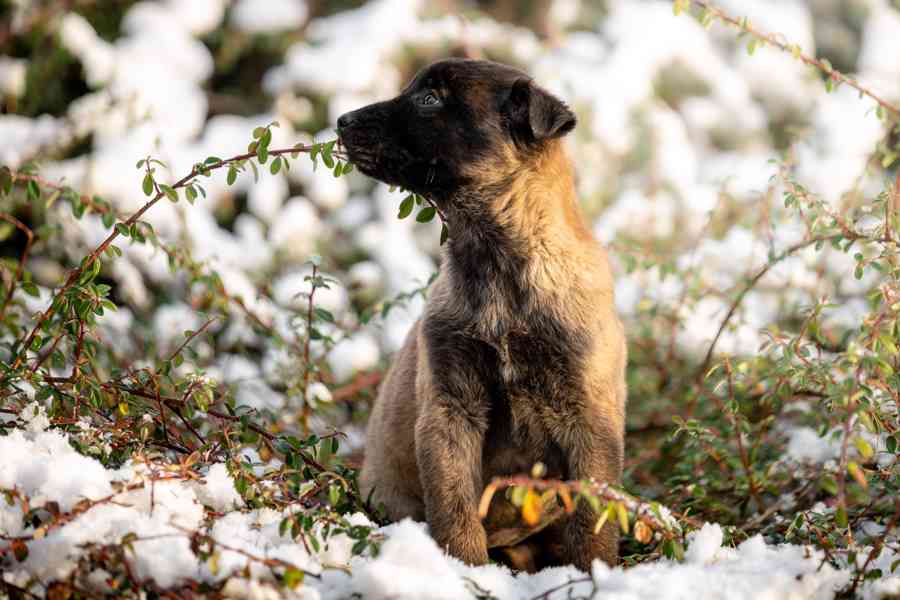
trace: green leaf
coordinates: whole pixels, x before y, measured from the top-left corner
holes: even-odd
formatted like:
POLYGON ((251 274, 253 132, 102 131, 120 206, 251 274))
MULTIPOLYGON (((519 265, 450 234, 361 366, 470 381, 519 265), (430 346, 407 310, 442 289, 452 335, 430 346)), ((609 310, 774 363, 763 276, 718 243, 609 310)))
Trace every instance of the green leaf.
POLYGON ((5 195, 10 194, 12 187, 12 175, 11 170, 5 166, 0 169, 0 194, 5 195))
POLYGON ((39 185, 33 180, 28 180, 26 187, 28 196, 33 202, 37 202, 40 198, 41 193, 39 185))
POLYGON ((340 487, 336 485, 330 485, 329 488, 329 501, 332 506, 336 506, 340 502, 341 492, 340 487))
POLYGON ((684 548, 682 544, 676 540, 672 539, 664 541, 663 548, 663 554, 668 558, 673 560, 682 561, 684 558, 684 548))
POLYGON ((329 323, 334 323, 335 321, 333 314, 329 311, 325 309, 316 307, 314 310, 314 314, 321 320, 325 321, 329 323))
POLYGON ((412 194, 406 196, 400 205, 398 215, 398 219, 403 219, 410 215, 414 206, 414 199, 412 194))
POLYGON ((151 196, 153 192, 153 179, 150 173, 148 172, 143 179, 142 186, 143 191, 146 196, 151 196))
POLYGON ((237 174, 237 170, 234 166, 230 166, 226 178, 226 182, 229 186, 233 185, 236 180, 237 174))
POLYGON ((334 160, 332 156, 332 153, 335 141, 333 140, 323 145, 322 150, 322 156, 324 164, 331 170, 334 166, 334 160))
POLYGON ((839 506, 835 512, 835 523, 841 528, 846 528, 848 523, 848 518, 846 508, 843 506, 839 506))
POLYGON ((116 231, 121 235, 128 238, 130 234, 128 226, 124 223, 116 223, 116 231))
POLYGON ((33 282, 24 282, 20 285, 25 293, 33 297, 39 297, 40 295, 38 288, 33 282))
POLYGON ((257 127, 253 129, 252 136, 254 139, 258 139, 262 137, 265 132, 265 128, 263 127, 257 127))
POLYGON ((759 44, 759 40, 756 38, 751 38, 747 45, 747 50, 748 54, 752 56, 755 52, 759 44))
POLYGON ((442 228, 440 238, 440 245, 444 245, 447 240, 449 236, 449 231, 447 226, 446 223, 442 223, 442 228))
POLYGON ((874 451, 870 444, 865 440, 861 437, 856 437, 853 441, 854 446, 856 447, 862 457, 867 460, 871 459, 874 455, 874 451))
POLYGON ((838 487, 836 481, 829 475, 824 475, 820 481, 820 487, 825 491, 832 495, 837 495, 838 491, 838 487))
POLYGON ((342 175, 346 175, 352 171, 354 167, 352 163, 348 162, 344 164, 342 172, 342 175))
POLYGON ((261 144, 257 147, 256 152, 257 159, 260 164, 265 164, 268 159, 268 151, 267 146, 261 144))
POLYGON ((170 186, 161 183, 160 188, 169 200, 174 203, 178 203, 178 194, 176 190, 170 186))
POLYGON ((292 589, 296 588, 304 582, 304 572, 291 566, 284 572, 283 580, 286 586, 292 589))
POLYGON ((436 212, 435 207, 429 206, 424 208, 417 214, 416 219, 417 222, 424 223, 430 222, 434 217, 436 212))
POLYGON ((273 160, 270 166, 270 174, 275 175, 280 171, 282 164, 282 159, 280 156, 276 156, 273 160))

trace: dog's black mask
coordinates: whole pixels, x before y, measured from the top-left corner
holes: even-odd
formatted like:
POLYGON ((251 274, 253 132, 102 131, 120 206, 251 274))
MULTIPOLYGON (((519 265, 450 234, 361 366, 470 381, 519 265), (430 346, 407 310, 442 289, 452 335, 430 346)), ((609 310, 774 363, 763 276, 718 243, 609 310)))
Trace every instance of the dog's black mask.
POLYGON ((487 61, 458 59, 447 59, 433 64, 419 72, 402 92, 394 99, 373 104, 345 114, 338 119, 338 133, 351 161, 364 173, 383 182, 429 196, 438 201, 450 198, 462 188, 477 182, 477 170, 472 167, 490 162, 494 168, 507 163, 513 169, 510 158, 533 155, 546 140, 562 136, 575 126, 575 118, 564 103, 533 83, 524 73, 511 67, 487 61))

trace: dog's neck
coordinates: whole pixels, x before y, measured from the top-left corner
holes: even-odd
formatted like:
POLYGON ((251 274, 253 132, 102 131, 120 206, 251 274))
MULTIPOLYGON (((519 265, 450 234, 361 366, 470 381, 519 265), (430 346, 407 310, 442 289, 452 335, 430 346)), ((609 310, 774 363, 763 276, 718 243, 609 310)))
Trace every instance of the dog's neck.
POLYGON ((572 167, 559 141, 554 141, 538 156, 534 157, 511 176, 467 191, 451 205, 448 215, 450 219, 450 235, 446 257, 451 282, 473 311, 494 311, 499 320, 513 321, 536 310, 567 310, 563 305, 592 290, 585 289, 581 273, 592 268, 600 250, 590 233, 577 207, 572 167))

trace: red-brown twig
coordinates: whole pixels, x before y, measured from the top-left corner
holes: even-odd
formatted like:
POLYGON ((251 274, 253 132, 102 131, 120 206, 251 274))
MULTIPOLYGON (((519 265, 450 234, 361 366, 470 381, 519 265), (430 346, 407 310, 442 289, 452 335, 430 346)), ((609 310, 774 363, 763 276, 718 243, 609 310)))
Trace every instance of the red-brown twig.
POLYGON ((310 280, 311 286, 307 301, 306 332, 303 351, 304 361, 303 388, 303 403, 301 415, 301 424, 305 435, 309 435, 309 428, 310 404, 308 396, 309 383, 312 366, 310 359, 310 349, 312 337, 313 314, 314 304, 314 295, 317 288, 316 280, 318 272, 315 262, 312 266, 312 272, 310 280))
MULTIPOLYGON (((500 488, 522 486, 539 490, 555 490, 563 500, 568 510, 572 510, 571 495, 593 496, 611 502, 621 503, 624 507, 651 528, 664 534, 679 534, 677 523, 664 520, 657 515, 652 505, 631 496, 606 483, 594 481, 566 481, 550 479, 536 479, 525 476, 496 477, 485 488, 479 504, 479 514, 483 519, 488 513, 488 509, 495 494, 500 488)), ((692 526, 699 527, 699 523, 682 515, 681 519, 692 526)))
POLYGON ((16 270, 11 280, 6 294, 0 307, 0 319, 2 319, 8 306, 12 299, 16 286, 24 271, 24 266, 26 261, 34 239, 33 232, 23 223, 12 215, 5 213, 0 213, 0 219, 9 223, 24 233, 26 237, 26 244, 18 263, 16 270))
POLYGON ((735 298, 725 316, 721 322, 703 360, 696 371, 696 379, 702 380, 710 363, 719 339, 745 297, 772 268, 782 261, 798 251, 825 240, 832 236, 818 236, 794 244, 772 259, 757 272, 746 284, 735 298))
POLYGON ((797 59, 807 65, 815 68, 827 76, 836 83, 844 83, 855 89, 861 94, 870 98, 896 118, 900 118, 900 108, 884 99, 868 88, 860 84, 856 79, 842 73, 823 60, 817 59, 802 52, 797 45, 790 44, 778 38, 778 34, 764 33, 753 27, 749 20, 736 18, 731 16, 710 2, 703 0, 689 0, 695 5, 703 9, 716 18, 749 34, 761 41, 775 47, 784 52, 790 53, 797 59))
MULTIPOLYGON (((63 285, 54 296, 49 306, 40 316, 21 346, 22 349, 13 362, 12 370, 17 369, 27 357, 28 350, 37 333, 44 324, 48 320, 55 314, 60 300, 76 283, 87 268, 94 264, 120 234, 117 226, 110 233, 105 240, 93 250, 79 266, 71 269, 68 276, 63 285)), ((184 188, 201 174, 217 170, 234 163, 252 159, 257 156, 255 152, 248 152, 233 157, 202 165, 195 165, 190 172, 172 185, 172 189, 184 188)), ((121 224, 128 227, 138 222, 142 216, 160 200, 165 196, 164 190, 158 190, 142 207, 121 224)), ((300 144, 294 147, 268 151, 269 156, 274 157, 284 155, 310 152, 313 146, 300 144)))
POLYGON ((213 317, 208 320, 198 329, 190 333, 179 347, 171 353, 168 360, 170 361, 175 359, 184 349, 191 342, 200 335, 214 323, 219 317, 213 317))
POLYGON ((332 392, 332 401, 337 402, 351 399, 363 390, 376 386, 381 382, 383 375, 381 372, 377 372, 363 373, 359 374, 353 381, 343 386, 336 389, 332 392))

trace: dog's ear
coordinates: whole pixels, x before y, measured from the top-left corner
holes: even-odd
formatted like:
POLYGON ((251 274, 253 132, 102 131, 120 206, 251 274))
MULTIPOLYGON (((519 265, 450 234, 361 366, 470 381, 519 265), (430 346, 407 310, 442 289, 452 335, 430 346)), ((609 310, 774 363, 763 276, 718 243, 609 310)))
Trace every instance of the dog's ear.
POLYGON ((513 83, 502 109, 507 120, 514 138, 525 141, 539 141, 563 136, 575 128, 576 118, 566 104, 545 90, 536 85, 528 78, 519 78, 513 83))

